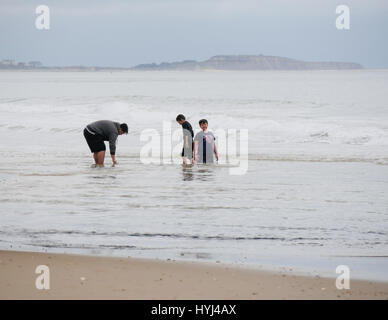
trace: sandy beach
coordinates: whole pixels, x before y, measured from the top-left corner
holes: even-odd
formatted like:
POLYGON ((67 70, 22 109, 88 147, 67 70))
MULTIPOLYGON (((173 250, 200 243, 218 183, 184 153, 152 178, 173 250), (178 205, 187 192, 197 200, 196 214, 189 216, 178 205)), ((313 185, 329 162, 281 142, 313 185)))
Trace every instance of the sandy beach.
POLYGON ((351 280, 349 290, 338 290, 335 285, 335 278, 311 277, 295 275, 290 271, 286 273, 274 273, 233 267, 225 265, 203 264, 191 262, 184 262, 126 258, 99 257, 61 254, 5 251, 0 251, 0 299, 173 299, 334 299, 388 299, 388 283, 356 280, 351 280), (49 267, 50 273, 50 290, 36 290, 35 281, 38 276, 35 272, 37 265, 45 265, 49 267))

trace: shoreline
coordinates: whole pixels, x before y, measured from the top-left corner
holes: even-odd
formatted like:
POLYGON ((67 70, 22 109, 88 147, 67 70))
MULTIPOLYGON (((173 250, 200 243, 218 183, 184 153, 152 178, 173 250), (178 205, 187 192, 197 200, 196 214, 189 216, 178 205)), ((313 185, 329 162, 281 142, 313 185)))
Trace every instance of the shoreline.
POLYGON ((350 69, 243 69, 239 70, 229 69, 186 69, 188 70, 182 69, 144 69, 118 68, 91 67, 79 68, 70 68, 66 67, 62 68, 48 67, 39 69, 38 68, 32 69, 0 69, 0 72, 81 72, 90 72, 97 73, 102 72, 107 72, 111 73, 116 72, 131 72, 135 73, 150 72, 174 72, 178 73, 191 72, 197 73, 206 72, 206 73, 213 72, 225 73, 230 72, 241 72, 245 73, 264 72, 331 72, 335 72, 337 71, 342 72, 373 71, 387 71, 388 68, 372 68, 350 69))
POLYGON ((151 259, 108 257, 67 254, 59 254, 0 250, 0 299, 132 299, 136 300, 151 299, 171 300, 194 299, 208 300, 213 299, 251 300, 262 299, 388 299, 388 282, 361 280, 350 280, 350 289, 338 290, 335 285, 335 278, 299 275, 290 271, 282 272, 256 270, 221 264, 179 261, 166 261, 151 259), (39 274, 34 273, 38 265, 47 265, 50 271, 50 290, 38 290, 34 284, 39 274))

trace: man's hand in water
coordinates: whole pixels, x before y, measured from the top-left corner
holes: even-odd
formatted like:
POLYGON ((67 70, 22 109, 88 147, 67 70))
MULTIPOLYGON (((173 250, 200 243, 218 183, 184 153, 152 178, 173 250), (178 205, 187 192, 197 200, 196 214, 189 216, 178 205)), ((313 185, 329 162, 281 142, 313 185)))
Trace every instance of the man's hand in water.
POLYGON ((115 155, 111 155, 112 161, 114 166, 115 164, 116 166, 117 162, 115 158, 115 155))

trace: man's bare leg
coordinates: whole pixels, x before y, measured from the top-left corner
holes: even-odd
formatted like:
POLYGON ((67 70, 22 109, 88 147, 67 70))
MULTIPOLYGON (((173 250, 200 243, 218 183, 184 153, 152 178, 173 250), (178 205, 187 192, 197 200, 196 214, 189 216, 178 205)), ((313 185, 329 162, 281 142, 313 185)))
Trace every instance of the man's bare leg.
POLYGON ((99 167, 103 167, 104 166, 105 152, 106 151, 101 151, 97 153, 97 164, 99 167))
POLYGON ((94 152, 93 154, 93 158, 95 163, 91 165, 92 168, 96 168, 98 165, 98 163, 97 152, 94 152))

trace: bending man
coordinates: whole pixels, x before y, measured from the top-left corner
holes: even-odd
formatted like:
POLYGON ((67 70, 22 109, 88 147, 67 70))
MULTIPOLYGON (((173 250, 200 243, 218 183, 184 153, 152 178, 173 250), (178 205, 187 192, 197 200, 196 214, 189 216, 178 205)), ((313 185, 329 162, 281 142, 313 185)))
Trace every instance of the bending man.
POLYGON ((124 123, 120 124, 120 123, 107 120, 101 120, 92 123, 86 126, 84 130, 84 136, 86 140, 93 155, 95 162, 95 166, 103 167, 104 165, 105 151, 106 149, 104 141, 109 141, 109 147, 112 160, 114 166, 117 162, 115 157, 116 149, 116 142, 118 135, 127 134, 128 132, 128 126, 124 123))

